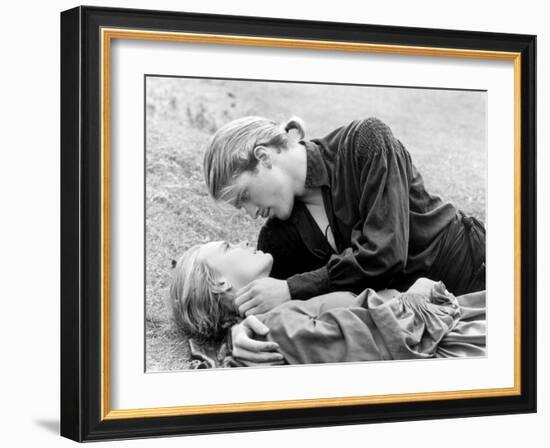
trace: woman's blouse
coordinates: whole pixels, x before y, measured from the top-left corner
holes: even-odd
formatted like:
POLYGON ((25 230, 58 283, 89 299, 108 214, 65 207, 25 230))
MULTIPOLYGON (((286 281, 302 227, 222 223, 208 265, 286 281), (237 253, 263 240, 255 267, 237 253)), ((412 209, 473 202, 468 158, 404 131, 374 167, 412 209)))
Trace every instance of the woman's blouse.
POLYGON ((285 360, 290 364, 349 362, 400 359, 418 359, 436 357, 469 357, 485 355, 486 326, 485 315, 485 291, 455 297, 446 290, 442 283, 438 281, 425 293, 401 293, 391 290, 377 292, 368 288, 358 296, 345 292, 336 292, 304 301, 289 301, 258 317, 269 329, 268 338, 278 343, 285 360))

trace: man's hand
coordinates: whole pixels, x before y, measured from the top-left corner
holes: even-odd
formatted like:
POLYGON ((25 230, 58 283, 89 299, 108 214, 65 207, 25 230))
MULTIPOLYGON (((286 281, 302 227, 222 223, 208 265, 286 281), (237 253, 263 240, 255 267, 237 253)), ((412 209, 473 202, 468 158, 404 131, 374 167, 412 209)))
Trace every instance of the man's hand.
POLYGON ((246 316, 261 314, 269 311, 280 304, 290 300, 290 292, 286 281, 276 279, 269 277, 259 279, 251 282, 236 293, 235 304, 241 315, 246 316))
POLYGON ((231 328, 231 332, 233 347, 232 353, 233 357, 242 361, 247 365, 274 365, 281 364, 285 361, 283 357, 278 351, 279 347, 277 343, 268 341, 258 341, 251 338, 256 335, 264 337, 269 332, 268 328, 254 316, 249 316, 240 323, 235 325, 231 328))

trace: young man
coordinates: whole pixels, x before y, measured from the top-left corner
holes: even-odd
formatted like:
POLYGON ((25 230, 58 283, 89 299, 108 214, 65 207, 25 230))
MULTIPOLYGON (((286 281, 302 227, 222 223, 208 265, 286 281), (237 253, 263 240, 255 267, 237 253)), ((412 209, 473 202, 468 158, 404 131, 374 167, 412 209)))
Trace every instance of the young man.
MULTIPOLYGON (((466 216, 451 204, 427 192, 407 150, 386 125, 377 119, 356 120, 333 131, 322 139, 304 140, 303 124, 295 118, 284 125, 259 117, 246 117, 227 124, 216 132, 205 154, 204 167, 206 182, 213 197, 244 209, 252 216, 269 218, 259 237, 258 248, 272 254, 275 259, 271 277, 252 282, 237 293, 235 304, 242 315, 251 316, 266 312, 282 302, 292 299, 304 299, 337 290, 359 292, 368 287, 378 290, 390 287, 404 291, 420 276, 443 281, 449 291, 457 295, 485 289, 485 228, 474 218, 466 216)), ((267 332, 251 317, 233 329, 234 356, 250 361, 271 360, 267 343, 252 340, 253 335, 267 332)))

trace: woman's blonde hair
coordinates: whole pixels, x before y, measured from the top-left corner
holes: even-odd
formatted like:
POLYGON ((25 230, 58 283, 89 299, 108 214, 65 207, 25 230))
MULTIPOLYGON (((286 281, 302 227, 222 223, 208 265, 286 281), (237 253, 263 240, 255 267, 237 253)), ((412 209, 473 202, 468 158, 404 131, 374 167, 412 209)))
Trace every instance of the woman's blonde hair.
POLYGON ((199 244, 192 247, 183 254, 175 266, 170 288, 170 300, 175 321, 188 337, 196 338, 201 341, 219 341, 224 337, 228 328, 238 321, 237 312, 233 313, 221 302, 228 289, 219 283, 216 272, 205 262, 199 259, 199 251, 203 245, 199 244))
POLYGON ((211 195, 215 200, 229 201, 233 197, 231 187, 236 177, 246 171, 252 171, 256 168, 258 161, 254 153, 255 148, 261 145, 274 147, 279 150, 287 149, 289 138, 288 132, 293 129, 297 130, 301 140, 305 135, 305 129, 303 121, 299 118, 293 117, 285 123, 281 123, 258 116, 247 116, 230 122, 218 129, 210 140, 204 156, 203 164, 204 176, 211 195))

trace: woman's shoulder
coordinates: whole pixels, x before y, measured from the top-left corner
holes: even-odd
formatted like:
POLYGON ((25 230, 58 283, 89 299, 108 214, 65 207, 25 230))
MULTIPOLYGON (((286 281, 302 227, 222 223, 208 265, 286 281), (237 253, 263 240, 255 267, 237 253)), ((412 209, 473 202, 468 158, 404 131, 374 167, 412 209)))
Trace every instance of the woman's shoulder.
POLYGON ((347 307, 352 306, 357 296, 351 292, 345 291, 336 291, 338 292, 333 292, 314 297, 308 300, 310 303, 315 305, 319 307, 321 312, 334 308, 347 307))
POLYGON ((343 291, 338 291, 316 296, 307 300, 291 300, 279 305, 269 312, 267 318, 287 313, 295 313, 304 314, 313 317, 318 316, 323 313, 336 308, 345 308, 361 304, 357 304, 357 296, 351 292, 343 291))

